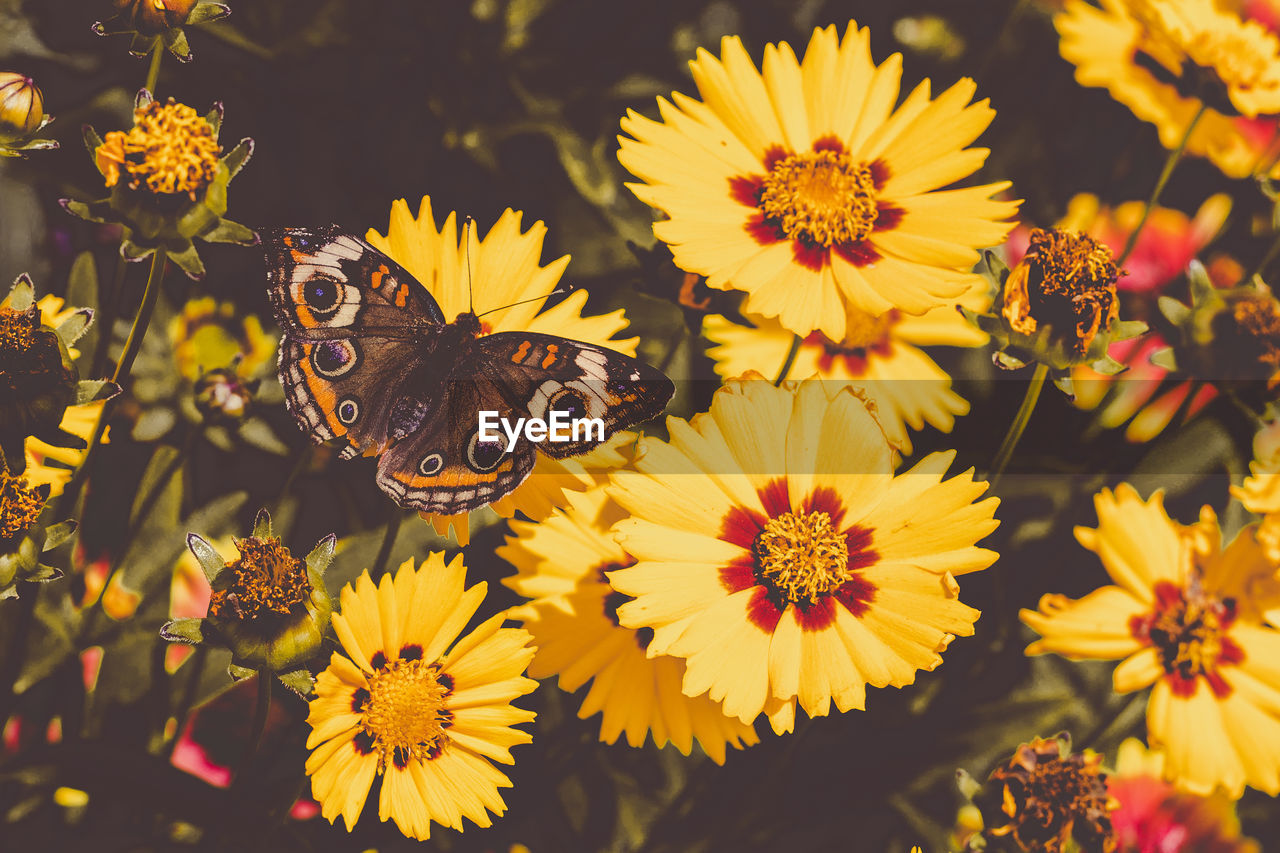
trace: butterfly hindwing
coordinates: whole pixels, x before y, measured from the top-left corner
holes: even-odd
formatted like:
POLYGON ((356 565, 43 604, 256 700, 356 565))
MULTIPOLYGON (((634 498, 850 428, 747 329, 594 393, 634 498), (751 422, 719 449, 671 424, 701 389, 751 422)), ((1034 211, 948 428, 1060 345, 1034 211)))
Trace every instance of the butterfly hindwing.
POLYGON ((533 444, 519 437, 512 451, 506 452, 507 439, 501 436, 497 442, 481 442, 479 434, 479 411, 496 411, 499 417, 512 421, 520 415, 506 402, 496 383, 486 378, 456 379, 446 385, 440 408, 418 431, 395 444, 380 456, 377 473, 377 484, 400 505, 443 515, 453 515, 478 509, 503 497, 523 482, 533 468, 536 454, 533 444))
POLYGON ((541 442, 538 449, 559 459, 588 452, 616 432, 659 416, 674 392, 674 385, 662 372, 637 359, 591 344, 544 334, 508 331, 479 338, 480 366, 496 379, 509 404, 518 409, 520 416, 550 420, 552 410, 565 411, 569 419, 584 418, 597 419, 603 423, 603 434, 584 429, 578 433, 578 440, 541 442))

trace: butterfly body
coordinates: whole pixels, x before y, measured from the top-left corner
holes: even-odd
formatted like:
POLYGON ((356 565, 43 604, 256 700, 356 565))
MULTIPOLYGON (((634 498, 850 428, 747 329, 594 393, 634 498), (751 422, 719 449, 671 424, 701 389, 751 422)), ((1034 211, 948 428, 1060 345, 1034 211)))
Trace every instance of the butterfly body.
MULTIPOLYGON (((431 294, 399 265, 360 239, 331 226, 319 229, 290 228, 263 232, 271 300, 283 331, 278 366, 289 409, 301 429, 318 442, 337 442, 341 456, 378 455, 377 484, 400 504, 433 513, 455 514, 479 508, 514 490, 531 472, 537 450, 530 440, 517 441, 508 453, 505 440, 485 440, 479 429, 480 411, 492 411, 505 419, 546 418, 554 411, 603 421, 605 436, 658 415, 675 390, 668 378, 645 363, 598 346, 551 335, 521 332, 485 333, 477 315, 468 311, 448 322, 431 294)), ((589 438, 537 446, 557 459, 586 452, 601 442, 589 438)))

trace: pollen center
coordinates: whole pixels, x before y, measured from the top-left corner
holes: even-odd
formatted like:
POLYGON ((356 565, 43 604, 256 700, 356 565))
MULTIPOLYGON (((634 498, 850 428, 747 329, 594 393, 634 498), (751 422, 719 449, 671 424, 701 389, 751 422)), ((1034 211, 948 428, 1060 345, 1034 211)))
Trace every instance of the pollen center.
POLYGON ((135 126, 126 133, 118 131, 108 133, 103 143, 95 152, 95 159, 108 187, 114 186, 121 178, 122 171, 127 177, 126 185, 135 190, 145 187, 150 193, 160 195, 188 194, 192 200, 216 178, 220 149, 210 123, 192 108, 171 99, 166 103, 152 102, 134 111, 135 126))
POLYGON ((790 154, 772 166, 761 185, 758 204, 766 220, 776 225, 788 238, 826 247, 863 240, 871 233, 877 218, 874 178, 869 164, 852 162, 845 153, 829 150, 790 154))
POLYGON ((1189 592, 1166 581, 1157 583, 1155 608, 1149 615, 1135 618, 1131 626, 1132 633, 1140 639, 1145 639, 1156 649, 1166 673, 1175 678, 1177 684, 1194 686, 1196 677, 1205 676, 1216 690, 1227 689, 1218 672, 1219 664, 1239 663, 1242 658, 1241 651, 1225 633, 1235 618, 1234 601, 1224 601, 1205 595, 1194 589, 1189 592))
POLYGON ((24 477, 11 475, 5 471, 0 471, 0 542, 11 542, 26 533, 35 523, 44 508, 47 501, 34 488, 30 487, 24 477))
POLYGON ((399 658, 370 677, 369 697, 364 709, 361 724, 373 741, 374 749, 379 752, 379 769, 383 771, 388 761, 403 769, 411 758, 422 760, 434 757, 444 742, 444 731, 452 719, 442 704, 450 691, 447 680, 442 684, 439 664, 399 658))
POLYGON ((20 355, 30 350, 34 343, 34 338, 33 334, 35 325, 29 312, 19 312, 6 307, 0 307, 0 350, 10 355, 20 355))
POLYGON ((830 516, 827 512, 789 513, 771 519, 755 538, 753 549, 759 575, 774 587, 785 600, 791 603, 805 602, 813 605, 850 579, 848 542, 832 525, 830 516))
POLYGON ((234 542, 242 556, 226 567, 233 579, 229 588, 216 590, 211 594, 209 611, 212 616, 250 620, 272 614, 284 617, 306 601, 312 590, 304 563, 292 555, 277 537, 251 537, 234 542))

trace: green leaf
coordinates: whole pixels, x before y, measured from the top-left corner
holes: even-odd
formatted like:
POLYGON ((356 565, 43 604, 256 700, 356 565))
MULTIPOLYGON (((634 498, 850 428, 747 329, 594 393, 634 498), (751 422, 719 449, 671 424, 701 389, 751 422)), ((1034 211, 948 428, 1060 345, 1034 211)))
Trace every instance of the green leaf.
POLYGON ((104 144, 104 140, 92 126, 86 124, 82 126, 82 136, 91 158, 96 161, 96 150, 104 144))
POLYGON ((251 535, 258 538, 268 538, 272 536, 272 526, 270 514, 267 509, 263 508, 258 511, 255 519, 251 535))
POLYGON ((1177 366, 1175 353, 1172 347, 1166 347, 1151 354, 1149 360, 1151 364, 1169 371, 1177 371, 1177 366))
POLYGON ((191 12, 187 20, 187 25, 192 26, 211 22, 223 19, 231 14, 231 9, 224 4, 211 2, 200 2, 191 12))
POLYGON ((216 139, 220 131, 223 122, 224 114, 224 105, 220 102, 215 102, 209 111, 204 116, 205 121, 211 126, 214 138, 216 139))
POLYGON ((183 250, 176 252, 170 251, 167 256, 171 261, 185 272, 191 279, 200 280, 205 276, 205 268, 194 245, 189 242, 183 250))
POLYGON ((322 576, 332 561, 336 547, 336 535, 332 533, 320 540, 306 558, 307 567, 322 576))
POLYGON ((222 163, 227 169, 229 174, 228 181, 236 176, 243 167, 251 158, 254 151, 255 143, 251 138, 244 138, 226 155, 222 159, 222 163))
POLYGON ((1158 308, 1168 321, 1177 326, 1183 325, 1192 313, 1190 308, 1172 297, 1161 295, 1158 299, 1158 308))
POLYGON ((313 692, 315 680, 311 673, 305 669, 299 669, 277 675, 283 685, 292 691, 305 698, 313 692))
POLYGON ((108 380, 80 380, 77 385, 76 405, 80 405, 91 402, 111 399, 121 392, 120 386, 108 380))
POLYGON ((247 678, 257 675, 258 671, 254 669, 241 666, 233 662, 228 664, 227 671, 231 678, 237 681, 241 681, 247 678))
POLYGON ((212 583, 225 566, 225 559, 206 540, 194 533, 189 533, 187 539, 188 547, 197 559, 208 581, 212 583))
POLYGON ((55 329, 58 336, 65 346, 69 347, 82 337, 92 323, 94 312, 92 308, 82 308, 63 320, 55 329))
POLYGON ((24 312, 34 304, 34 285, 28 273, 22 273, 17 276, 8 295, 9 306, 13 311, 24 312))
POLYGON ((192 645, 197 645, 204 642, 203 625, 204 620, 200 618, 178 618, 165 623, 160 629, 160 637, 169 642, 177 642, 192 645))
POLYGON ((193 58, 185 31, 180 27, 175 27, 165 31, 162 35, 164 46, 175 58, 184 63, 188 62, 193 58))
POLYGON ((45 541, 43 550, 48 551, 58 547, 70 538, 77 528, 78 524, 75 520, 67 520, 51 526, 45 529, 45 541))
POLYGON ((158 38, 157 36, 149 36, 135 32, 129 48, 129 53, 133 56, 139 58, 148 56, 158 38))
POLYGON ((247 246, 257 245, 259 241, 258 235, 246 226, 226 219, 220 219, 215 227, 200 236, 205 242, 230 243, 247 246))
MULTIPOLYGON (((99 284, 93 253, 86 251, 77 255, 70 271, 68 281, 67 300, 72 306, 99 306, 99 284)), ((91 324, 81 338, 83 350, 91 353, 95 350, 98 337, 103 331, 98 324, 91 324)))
MULTIPOLYGON (((174 481, 181 479, 177 476, 180 463, 178 449, 168 445, 159 445, 153 452, 134 493, 134 500, 131 506, 128 521, 131 527, 137 527, 144 519, 140 519, 140 514, 144 509, 153 516, 163 503, 162 492, 174 487, 174 481)), ((171 520, 176 521, 176 506, 175 515, 171 520)))

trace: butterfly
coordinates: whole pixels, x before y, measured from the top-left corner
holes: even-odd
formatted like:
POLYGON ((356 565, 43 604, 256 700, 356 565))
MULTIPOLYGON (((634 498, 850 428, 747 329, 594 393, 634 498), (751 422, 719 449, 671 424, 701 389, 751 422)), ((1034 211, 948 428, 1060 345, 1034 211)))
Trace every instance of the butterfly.
POLYGON ((342 458, 377 454, 377 485, 401 505, 448 516, 474 510, 499 499, 519 486, 532 470, 538 448, 556 459, 589 452, 617 431, 658 416, 675 390, 664 373, 638 360, 589 343, 533 332, 484 333, 476 313, 464 312, 448 323, 431 293, 384 253, 338 227, 263 229, 270 297, 282 332, 278 367, 289 410, 302 430, 317 442, 336 441, 342 458), (605 429, 573 433, 568 441, 535 442, 480 428, 480 412, 493 412, 511 424, 524 417, 550 420, 553 412, 602 421, 605 429))

